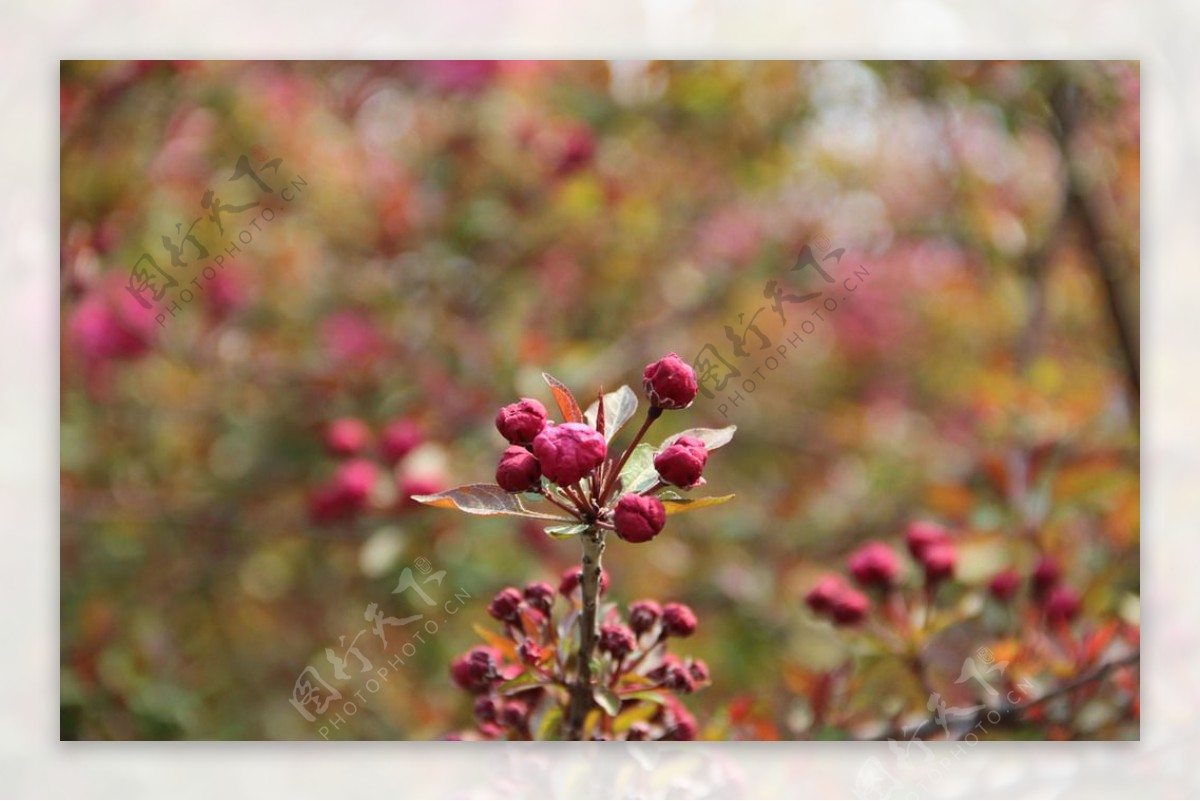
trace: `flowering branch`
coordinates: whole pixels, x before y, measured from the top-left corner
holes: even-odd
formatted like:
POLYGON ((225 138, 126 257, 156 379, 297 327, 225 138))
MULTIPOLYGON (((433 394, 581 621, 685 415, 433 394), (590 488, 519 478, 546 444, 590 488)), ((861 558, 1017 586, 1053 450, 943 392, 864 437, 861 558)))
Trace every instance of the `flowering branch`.
POLYGON ((656 729, 643 721, 619 731, 627 739, 691 739, 695 724, 669 693, 691 691, 708 681, 707 668, 700 662, 683 663, 659 647, 668 635, 690 636, 696 625, 694 613, 678 604, 667 604, 659 630, 650 632, 658 621, 658 605, 647 601, 631 610, 631 629, 599 619, 599 600, 608 583, 601 564, 608 532, 629 543, 646 543, 661 533, 668 515, 728 501, 732 496, 686 499, 676 493, 703 485, 701 476, 709 452, 729 442, 735 428, 686 430, 655 449, 642 442, 651 425, 666 411, 688 408, 698 392, 695 372, 674 353, 645 367, 642 385, 651 404, 640 428, 616 461, 609 459, 609 443, 636 412, 637 398, 628 387, 604 394, 584 413, 563 382, 544 374, 564 422, 551 422, 542 403, 527 397, 500 409, 494 423, 509 444, 496 467, 496 485, 468 485, 432 495, 413 496, 419 502, 482 515, 509 514, 555 522, 544 531, 554 538, 581 538, 581 567, 565 574, 559 592, 580 607, 561 632, 551 622, 553 591, 545 584, 528 585, 523 595, 514 588, 505 589, 493 600, 488 613, 505 624, 523 667, 517 676, 506 675, 498 640, 492 650, 476 649, 451 666, 455 681, 470 692, 483 693, 476 713, 487 734, 502 730, 506 736, 539 739, 551 734, 547 720, 561 720, 561 736, 573 740, 617 736, 616 718, 625 704, 659 704, 656 729), (509 687, 508 696, 538 691, 536 726, 528 703, 500 702, 492 694, 509 687), (563 514, 525 505, 530 497, 547 503, 563 514), (597 706, 603 712, 597 728, 588 725, 597 706), (550 687, 566 688, 562 698, 544 695, 550 687), (578 639, 568 636, 570 625, 578 625, 578 639), (638 642, 654 633, 648 645, 638 642))

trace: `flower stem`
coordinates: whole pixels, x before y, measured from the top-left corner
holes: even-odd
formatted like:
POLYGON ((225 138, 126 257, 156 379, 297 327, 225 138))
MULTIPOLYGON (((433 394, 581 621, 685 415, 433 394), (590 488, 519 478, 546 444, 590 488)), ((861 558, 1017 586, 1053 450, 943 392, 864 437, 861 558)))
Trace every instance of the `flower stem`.
POLYGON ((652 405, 647 411, 646 418, 634 438, 627 447, 619 460, 610 473, 601 496, 601 505, 606 505, 612 490, 625 464, 632 453, 647 432, 652 423, 661 416, 663 409, 652 405))
POLYGON ((582 599, 582 609, 579 622, 580 628, 580 647, 577 656, 577 678, 570 688, 570 699, 564 723, 564 740, 583 740, 585 721, 594 704, 594 687, 591 666, 598 638, 597 613, 600 590, 601 562, 605 545, 604 533, 593 527, 582 533, 580 538, 583 544, 581 591, 582 599))

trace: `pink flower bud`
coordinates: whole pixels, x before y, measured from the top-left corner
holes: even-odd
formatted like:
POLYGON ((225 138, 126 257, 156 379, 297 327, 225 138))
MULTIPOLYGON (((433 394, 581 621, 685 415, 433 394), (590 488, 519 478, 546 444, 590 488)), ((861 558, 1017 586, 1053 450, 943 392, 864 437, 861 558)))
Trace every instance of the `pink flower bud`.
POLYGON ((523 595, 529 606, 549 616, 554 599, 554 589, 549 584, 542 582, 529 583, 525 588, 523 595))
POLYGON ((662 673, 661 683, 666 689, 687 694, 694 692, 696 683, 688 668, 678 662, 664 666, 662 673))
POLYGON ((805 597, 805 601, 814 614, 821 615, 831 612, 835 601, 847 588, 841 577, 834 574, 828 574, 821 578, 817 585, 810 590, 805 597))
POLYGON ((629 609, 629 624, 636 635, 641 636, 650 630, 658 621, 662 612, 660 605, 653 600, 644 600, 633 603, 629 609))
POLYGON ((953 547, 947 543, 942 543, 928 546, 924 551, 921 559, 928 584, 934 585, 953 576, 956 560, 956 553, 953 547))
POLYGON ((1045 600, 1044 609, 1047 621, 1054 623, 1063 623, 1068 622, 1078 616, 1081 608, 1080 598, 1075 591, 1067 587, 1057 586, 1050 590, 1045 600))
POLYGON ((900 565, 896 553, 888 546, 880 542, 873 542, 864 546, 852 554, 849 559, 849 569, 855 580, 863 586, 876 586, 887 590, 894 586, 899 575, 900 565))
MULTIPOLYGON (((559 592, 563 595, 568 597, 580 587, 582 570, 578 567, 573 567, 565 570, 560 581, 559 592)), ((600 578, 600 593, 603 594, 607 591, 609 584, 609 576, 607 570, 601 569, 600 578)))
POLYGON ((546 408, 536 399, 522 398, 518 402, 502 407, 495 417, 495 425, 502 436, 512 444, 526 444, 532 442, 535 437, 545 429, 547 422, 546 408))
POLYGON ((378 468, 374 463, 363 459, 353 459, 340 465, 333 479, 333 484, 347 499, 351 504, 360 505, 364 503, 376 481, 378 474, 378 468))
POLYGON ((673 352, 658 361, 647 365, 643 374, 643 387, 652 406, 669 410, 686 408, 691 405, 698 391, 698 386, 694 370, 673 352))
POLYGON ((1042 599, 1049 591, 1058 584, 1061 577, 1061 570, 1056 562, 1048 557, 1043 557, 1036 566, 1032 574, 1031 581, 1034 598, 1042 599))
POLYGON ((351 456, 359 453, 365 449, 370 442, 371 432, 365 422, 356 418, 343 418, 334 421, 328 426, 325 436, 325 445, 332 454, 339 456, 351 456))
POLYGON ((668 636, 683 637, 691 636, 695 632, 697 625, 697 619, 693 610, 686 605, 678 603, 668 603, 663 607, 662 616, 663 630, 668 636))
POLYGON ((989 583, 989 591, 996 600, 1003 602, 1010 600, 1015 595, 1021 584, 1021 576, 1016 570, 1007 569, 993 576, 989 583))
POLYGON ((861 593, 849 587, 844 587, 840 593, 833 599, 830 610, 834 622, 838 625, 853 625, 862 621, 865 617, 870 605, 869 599, 861 593))
POLYGON ((422 442, 423 436, 420 427, 415 423, 406 419, 396 419, 387 424, 380 437, 380 447, 383 458, 387 464, 394 465, 406 456, 422 442))
POLYGON ((708 454, 705 444, 697 438, 689 436, 683 436, 667 447, 654 458, 654 467, 662 479, 667 483, 683 489, 689 489, 695 486, 699 481, 706 463, 708 454))
POLYGON ((921 561, 924 553, 927 548, 933 545, 946 543, 949 539, 946 529, 935 523, 924 521, 916 521, 910 524, 906 532, 906 543, 909 550, 915 559, 921 561))
POLYGON ((665 509, 662 503, 657 497, 628 493, 620 499, 614 511, 613 522, 617 535, 624 540, 633 543, 642 543, 653 539, 662 529, 665 523, 665 509))
POLYGON ((636 648, 636 639, 632 631, 624 626, 615 624, 606 624, 600 627, 599 646, 602 651, 609 653, 619 662, 636 648))
POLYGON ((509 446, 503 453, 496 471, 496 482, 503 489, 512 493, 531 491, 540 485, 541 471, 537 458, 523 447, 509 446))
POLYGON ((522 594, 511 586, 500 591, 493 599, 489 605, 487 611, 495 619, 502 622, 515 621, 522 601, 522 594))
POLYGON ((697 684, 707 684, 710 679, 710 673, 707 665, 703 660, 695 659, 689 663, 688 668, 690 675, 697 684))
POLYGON ((591 427, 581 423, 568 423, 547 428, 533 439, 534 452, 541 466, 542 473, 552 482, 561 486, 573 485, 602 463, 607 453, 607 445, 604 437, 591 427))

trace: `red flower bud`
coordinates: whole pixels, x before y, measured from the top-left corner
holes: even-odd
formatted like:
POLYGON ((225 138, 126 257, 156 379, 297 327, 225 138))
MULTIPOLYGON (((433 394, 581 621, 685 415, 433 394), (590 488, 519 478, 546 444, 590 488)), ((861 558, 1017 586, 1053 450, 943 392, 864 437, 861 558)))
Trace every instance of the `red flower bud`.
POLYGON ((691 661, 688 666, 689 672, 694 681, 698 684, 707 684, 710 679, 710 673, 707 664, 702 660, 697 659, 691 661))
POLYGON ((630 493, 623 496, 619 501, 614 512, 613 521, 617 535, 628 542, 641 543, 651 540, 661 531, 665 523, 665 509, 661 501, 653 496, 643 496, 630 493))
POLYGON ((1047 620, 1053 623, 1065 623, 1075 618, 1080 613, 1081 603, 1078 594, 1068 587, 1058 586, 1050 590, 1045 600, 1044 609, 1047 620))
POLYGON ((477 693, 487 690, 490 685, 500 679, 498 664, 500 657, 499 651, 490 647, 478 646, 451 662, 451 675, 455 683, 461 688, 470 692, 477 693))
POLYGON ((855 580, 863 586, 877 586, 885 590, 894 586, 899 575, 900 565, 896 553, 888 546, 880 542, 873 542, 864 546, 852 554, 849 559, 849 569, 855 580))
POLYGON ((805 595, 805 601, 814 614, 822 615, 831 611, 836 600, 847 588, 841 577, 834 574, 827 574, 805 595))
POLYGON ((502 436, 512 444, 526 444, 532 442, 535 437, 545 429, 547 422, 546 408, 536 399, 522 398, 518 402, 502 407, 495 417, 495 425, 502 436))
POLYGON ((554 589, 549 584, 542 582, 529 583, 525 588, 523 595, 529 606, 549 616, 554 599, 554 589))
POLYGON ((371 431, 364 421, 356 418, 341 418, 330 423, 325 433, 325 445, 332 454, 339 456, 351 456, 361 452, 370 443, 371 431))
POLYGON ((502 622, 511 622, 517 619, 517 614, 522 601, 522 594, 511 586, 500 591, 493 599, 489 605, 487 611, 495 619, 502 622))
POLYGON ((527 706, 519 701, 511 700, 504 704, 500 711, 498 719, 501 724, 509 728, 522 728, 525 723, 528 712, 527 706))
POLYGON ((667 447, 654 458, 654 468, 665 482, 683 489, 689 489, 695 486, 700 480, 708 455, 707 449, 703 441, 691 436, 683 436, 667 447))
POLYGON ((694 717, 679 700, 668 696, 665 710, 667 714, 664 723, 666 730, 662 738, 663 740, 686 741, 694 740, 698 732, 698 727, 694 717))
POLYGON ((643 374, 643 387, 652 406, 664 409, 682 409, 691 405, 698 391, 698 386, 694 370, 673 352, 658 361, 647 365, 643 374))
POLYGON ((496 482, 503 489, 512 493, 531 491, 540 485, 541 471, 537 458, 523 447, 510 446, 503 452, 496 471, 496 482))
POLYGON ((607 624, 600 627, 599 646, 601 650, 611 654, 615 660, 620 661, 636 648, 636 639, 632 631, 622 625, 612 624, 607 624))
POLYGON ((921 559, 925 572, 927 583, 931 585, 952 577, 956 561, 956 553, 953 547, 945 542, 927 547, 924 551, 921 559))
POLYGON ((1008 601, 1016 594, 1021 582, 1021 577, 1015 570, 1007 569, 993 576, 989 583, 989 591, 994 598, 1002 602, 1008 601))
POLYGON ((567 423, 547 428, 533 439, 533 448, 541 467, 542 472, 550 481, 561 486, 568 486, 577 482, 602 463, 607 453, 607 445, 604 437, 591 427, 581 423, 567 423))
POLYGON ((533 665, 539 664, 544 655, 543 649, 534 641, 530 639, 524 639, 518 647, 517 652, 520 659, 526 664, 533 665))
POLYGON ((397 463, 420 444, 423 438, 420 428, 414 423, 406 419, 398 419, 389 423, 381 433, 380 442, 380 448, 384 461, 391 466, 397 463))
POLYGON ((473 709, 476 720, 482 724, 491 724, 495 723, 497 719, 498 707, 497 701, 492 696, 482 695, 476 699, 473 709))
MULTIPOLYGON (((580 587, 582 570, 578 567, 573 567, 565 570, 560 581, 559 592, 563 595, 568 597, 580 587)), ((601 594, 607 591, 609 584, 609 576, 607 570, 601 569, 599 585, 601 594)))
POLYGON ((678 663, 666 665, 663 671, 662 684, 666 689, 687 694, 694 691, 696 683, 688 668, 678 663))
POLYGON ((1043 557, 1036 566, 1032 574, 1031 580, 1034 597, 1040 599, 1046 596, 1047 592, 1057 585, 1061 577, 1061 571, 1057 563, 1049 557, 1043 557))
POLYGON ((906 532, 906 543, 909 550, 915 559, 921 561, 924 553, 927 548, 933 545, 946 543, 949 539, 946 529, 935 523, 924 521, 916 521, 910 524, 906 532))
POLYGON ((843 587, 842 591, 833 599, 830 610, 834 622, 838 625, 852 625, 861 622, 865 617, 870 605, 869 599, 861 593, 849 587, 843 587))
POLYGON ((695 632, 697 625, 697 617, 691 608, 683 604, 677 603, 668 603, 663 608, 662 614, 663 630, 668 636, 683 637, 689 637, 695 632))
POLYGON ((653 600, 644 600, 633 603, 629 609, 629 623, 635 634, 639 636, 649 631, 658 621, 662 612, 660 605, 653 600))

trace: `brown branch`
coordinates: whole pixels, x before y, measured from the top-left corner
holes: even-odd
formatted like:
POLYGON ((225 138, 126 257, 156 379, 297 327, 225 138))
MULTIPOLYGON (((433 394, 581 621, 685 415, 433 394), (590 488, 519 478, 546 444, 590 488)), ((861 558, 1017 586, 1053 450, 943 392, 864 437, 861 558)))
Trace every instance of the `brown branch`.
POLYGON ((570 685, 570 698, 564 722, 564 740, 581 740, 586 719, 594 704, 594 685, 591 667, 591 662, 596 650, 597 634, 597 612, 600 589, 601 563, 605 545, 604 534, 594 527, 580 534, 584 549, 582 561, 581 592, 583 605, 579 621, 580 633, 580 647, 576 656, 577 666, 576 680, 570 685))
POLYGON ((1057 125, 1056 135, 1067 179, 1067 212, 1079 224, 1084 244, 1089 253, 1106 300, 1107 310, 1129 379, 1131 399, 1135 408, 1139 407, 1140 391, 1140 357, 1133 324, 1127 316, 1120 294, 1120 277, 1129 273, 1116 248, 1107 244, 1112 237, 1108 235, 1083 185, 1071 152, 1071 140, 1082 116, 1080 89, 1066 80, 1053 92, 1051 105, 1057 125))
POLYGON ((913 727, 900 727, 870 739, 877 740, 904 740, 925 739, 928 735, 940 732, 958 732, 964 735, 978 726, 986 719, 991 726, 1011 725, 1020 721, 1025 713, 1034 708, 1071 693, 1083 687, 1101 680, 1117 669, 1140 663, 1140 650, 1129 655, 1104 663, 1037 698, 996 708, 986 708, 967 714, 955 716, 945 716, 940 723, 935 716, 913 727))

